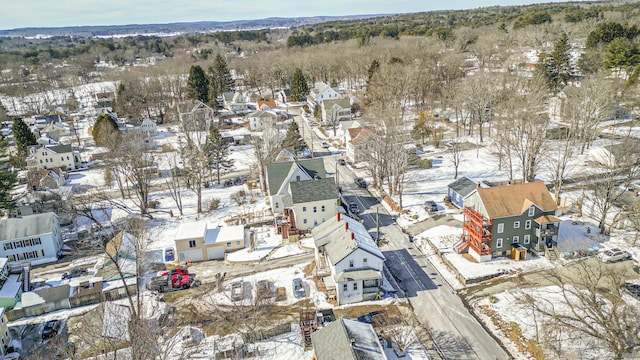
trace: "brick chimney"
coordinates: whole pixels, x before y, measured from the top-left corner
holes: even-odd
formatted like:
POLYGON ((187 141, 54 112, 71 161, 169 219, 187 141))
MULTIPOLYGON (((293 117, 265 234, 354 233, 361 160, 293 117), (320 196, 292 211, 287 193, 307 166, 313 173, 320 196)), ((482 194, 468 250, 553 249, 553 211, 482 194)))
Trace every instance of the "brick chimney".
POLYGON ((345 230, 348 230, 349 228, 349 223, 345 221, 345 230))
POLYGON ((339 212, 337 212, 337 221, 339 222, 341 219, 341 213, 339 212))
POLYGON ((355 233, 353 232, 351 232, 351 239, 354 240, 355 240, 355 233))

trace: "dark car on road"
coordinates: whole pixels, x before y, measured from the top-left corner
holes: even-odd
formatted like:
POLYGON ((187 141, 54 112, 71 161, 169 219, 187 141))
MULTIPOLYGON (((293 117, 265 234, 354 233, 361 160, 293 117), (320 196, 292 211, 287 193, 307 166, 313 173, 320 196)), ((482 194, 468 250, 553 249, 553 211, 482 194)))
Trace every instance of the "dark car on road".
POLYGON ((45 324, 42 331, 42 339, 44 340, 52 338, 56 336, 60 330, 61 324, 60 320, 51 320, 46 323, 45 324))
POLYGON ((355 203, 350 203, 348 206, 348 210, 353 214, 358 214, 360 211, 358 205, 355 203))
POLYGON ((362 178, 358 177, 354 179, 355 184, 359 187, 364 188, 368 187, 366 181, 362 178))
POLYGON ((346 160, 342 158, 339 159, 339 164, 344 166, 345 164, 346 166, 346 160))

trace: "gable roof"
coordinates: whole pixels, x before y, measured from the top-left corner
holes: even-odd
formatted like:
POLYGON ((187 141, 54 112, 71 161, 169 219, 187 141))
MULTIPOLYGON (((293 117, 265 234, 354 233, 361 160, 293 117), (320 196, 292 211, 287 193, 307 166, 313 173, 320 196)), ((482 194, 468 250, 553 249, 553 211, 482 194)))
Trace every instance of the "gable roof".
MULTIPOLYGON (((366 127, 362 127, 360 131, 358 131, 354 137, 353 136, 350 142, 355 145, 357 145, 365 141, 369 136, 372 132, 372 130, 371 129, 366 127)), ((350 132, 353 129, 349 129, 350 132)))
POLYGON ((267 164, 267 184, 269 192, 269 195, 277 194, 285 181, 295 168, 299 168, 309 174, 311 178, 317 177, 322 178, 326 178, 326 172, 324 166, 324 162, 322 158, 315 158, 313 159, 305 159, 296 161, 278 162, 267 164))
POLYGON ((551 211, 557 208, 556 203, 543 182, 533 182, 529 183, 503 186, 488 188, 478 188, 477 191, 489 217, 493 218, 518 215, 527 210, 531 205, 535 205, 544 211, 551 211))
POLYGON ((311 333, 311 338, 315 355, 318 360, 332 360, 336 359, 347 360, 386 360, 387 358, 375 331, 372 325, 348 319, 341 318, 336 321, 330 323, 321 329, 311 333))
POLYGON ((337 105, 342 108, 345 109, 349 109, 351 108, 351 104, 349 100, 350 99, 343 98, 339 99, 330 99, 324 100, 322 105, 324 109, 325 108, 330 109, 332 106, 337 105))
POLYGON ((451 183, 447 186, 463 197, 465 197, 470 194, 478 187, 477 183, 471 180, 466 177, 462 177, 451 183))
POLYGON ((367 231, 363 224, 347 216, 341 215, 339 222, 335 216, 312 229, 312 234, 316 247, 325 246, 325 251, 328 256, 331 263, 335 265, 347 256, 358 249, 361 249, 383 260, 385 257, 367 231), (352 240, 350 233, 354 234, 352 240), (348 230, 345 229, 347 223, 348 225, 348 230))
POLYGON ((65 145, 60 145, 52 146, 48 146, 45 148, 57 154, 72 152, 72 146, 69 144, 65 145))
POLYGON ((257 103, 259 109, 261 109, 263 106, 264 105, 268 106, 271 109, 275 109, 277 105, 274 99, 270 99, 266 100, 258 100, 257 103))
POLYGON ((48 213, 38 214, 21 217, 4 219, 0 220, 0 241, 16 239, 31 236, 46 234, 52 232, 55 214, 49 211, 48 213))
POLYGON ((318 179, 303 181, 294 181, 289 184, 291 197, 294 204, 306 203, 309 202, 333 199, 337 199, 338 195, 334 178, 321 178, 323 179, 318 179))
POLYGON ((242 225, 236 225, 232 226, 213 227, 206 230, 204 241, 205 244, 224 243, 222 242, 230 241, 243 240, 245 235, 244 226, 242 225))

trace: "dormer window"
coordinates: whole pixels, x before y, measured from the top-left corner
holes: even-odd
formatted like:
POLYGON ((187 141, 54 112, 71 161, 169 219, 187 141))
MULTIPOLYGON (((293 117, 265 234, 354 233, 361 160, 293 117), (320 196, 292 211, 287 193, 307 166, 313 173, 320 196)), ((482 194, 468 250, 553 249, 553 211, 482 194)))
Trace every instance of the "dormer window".
POLYGON ((535 207, 533 206, 531 206, 528 210, 528 216, 534 216, 535 211, 535 207))

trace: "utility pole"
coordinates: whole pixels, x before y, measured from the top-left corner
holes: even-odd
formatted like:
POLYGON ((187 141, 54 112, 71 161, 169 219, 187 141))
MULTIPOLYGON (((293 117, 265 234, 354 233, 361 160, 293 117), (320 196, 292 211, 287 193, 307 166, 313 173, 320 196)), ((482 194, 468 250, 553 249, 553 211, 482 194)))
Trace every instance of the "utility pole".
POLYGON ((379 246, 380 237, 380 233, 379 214, 379 208, 377 205, 376 210, 376 245, 379 246))

